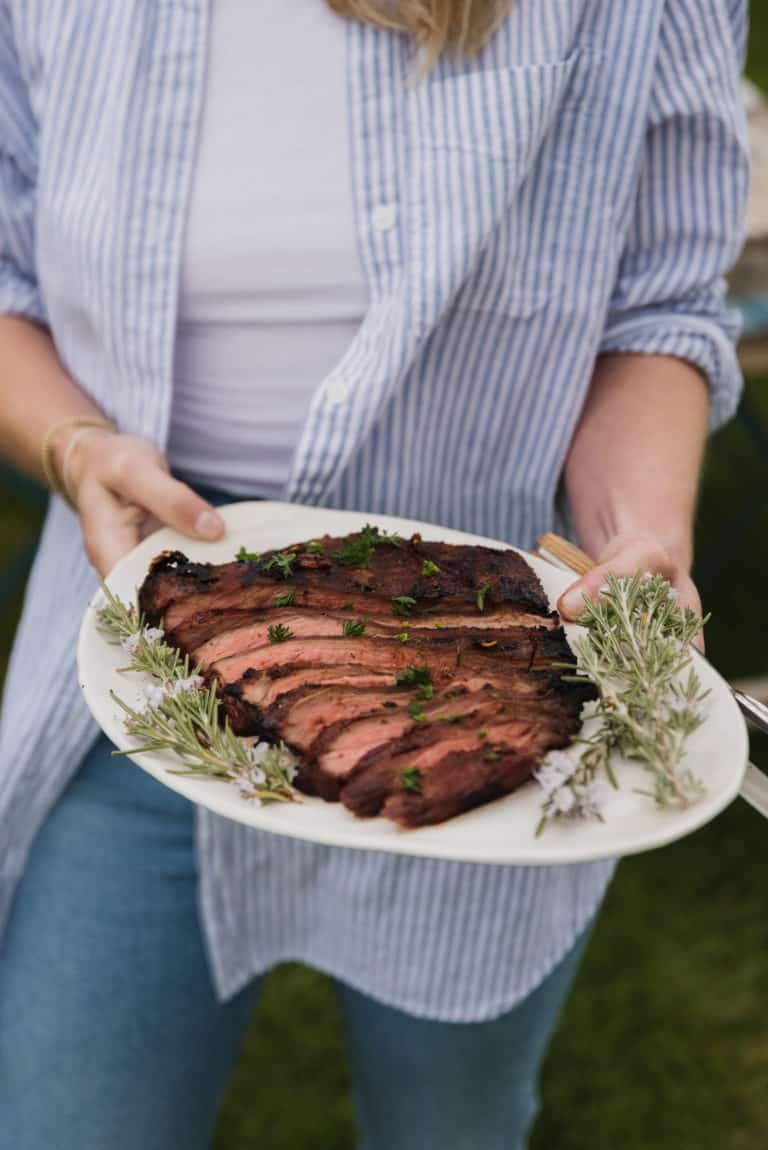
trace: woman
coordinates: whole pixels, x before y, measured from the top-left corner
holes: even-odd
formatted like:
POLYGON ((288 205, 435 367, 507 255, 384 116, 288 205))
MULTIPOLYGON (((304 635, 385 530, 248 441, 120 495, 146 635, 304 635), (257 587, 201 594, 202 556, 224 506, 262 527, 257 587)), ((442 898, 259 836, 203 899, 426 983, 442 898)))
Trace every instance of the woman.
POLYGON ((741 387, 721 278, 738 251, 747 177, 739 78, 746 19, 744 0, 513 0, 347 0, 199 1, 97 5, 80 0, 3 0, 0 4, 0 433, 5 454, 34 476, 45 470, 62 495, 52 500, 9 671, 2 734, 2 905, 7 924, 0 987, 0 1145, 6 1150, 203 1147, 264 970, 283 959, 302 959, 338 980, 365 1148, 522 1147, 535 1110, 536 1072, 612 864, 517 870, 341 852, 242 829, 190 805, 110 756, 78 696, 74 667, 78 620, 97 579, 157 520, 204 540, 223 533, 214 502, 257 495, 422 518, 530 547, 542 530, 570 528, 602 565, 560 603, 570 618, 608 570, 658 569, 697 607, 690 576, 692 515, 705 431, 732 415, 741 387))

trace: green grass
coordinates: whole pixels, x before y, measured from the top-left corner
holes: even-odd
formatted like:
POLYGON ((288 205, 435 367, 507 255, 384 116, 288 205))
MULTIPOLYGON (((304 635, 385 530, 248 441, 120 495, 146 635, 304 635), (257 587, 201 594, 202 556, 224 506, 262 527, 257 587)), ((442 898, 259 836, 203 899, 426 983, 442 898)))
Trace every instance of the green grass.
POLYGON ((747 70, 751 78, 768 93, 768 5, 765 0, 752 0, 750 7, 750 35, 747 70))
MULTIPOLYGON (((624 862, 611 889, 545 1065, 542 1087, 543 1109, 530 1150, 762 1150, 768 1126, 768 1029, 763 1022, 768 995, 768 917, 764 892, 768 867, 768 835, 765 822, 739 801, 715 823, 675 846, 624 862)), ((224 1102, 214 1150, 353 1150, 355 1130, 334 994, 326 978, 292 965, 270 974, 258 1012, 224 1102)), ((699 518, 697 579, 714 617, 708 629, 709 655, 727 676, 768 673, 763 615, 768 564, 768 459, 760 457, 740 422, 718 433, 709 450, 699 518)), ((33 518, 19 499, 0 489, 0 572, 28 537, 33 518)), ((754 4, 749 73, 768 90, 768 3, 754 4)), ((16 617, 18 598, 0 616, 0 676, 16 617)), ((768 380, 752 382, 750 393, 768 423, 768 380)), ((753 741, 753 757, 768 769, 768 740, 753 741)))

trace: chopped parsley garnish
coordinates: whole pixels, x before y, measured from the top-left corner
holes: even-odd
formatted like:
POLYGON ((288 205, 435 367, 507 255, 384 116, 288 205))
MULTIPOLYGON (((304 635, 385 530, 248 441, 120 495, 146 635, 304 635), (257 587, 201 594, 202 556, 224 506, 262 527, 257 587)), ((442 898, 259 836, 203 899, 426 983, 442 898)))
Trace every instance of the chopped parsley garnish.
POLYGON ((288 627, 281 624, 274 624, 269 626, 268 631, 268 639, 270 643, 281 643, 293 637, 293 633, 288 627))
POLYGON ((342 605, 341 610, 350 611, 354 610, 354 604, 350 602, 342 605))
POLYGON ((408 632, 396 633, 395 637, 399 642, 403 643, 407 643, 409 640, 409 636, 408 632))
POLYGON ((426 665, 419 667, 408 665, 405 670, 397 674, 395 678, 395 684, 398 686, 411 686, 426 685, 432 682, 431 674, 429 669, 426 665))
POLYGON ((400 546, 403 542, 400 536, 383 532, 377 527, 366 524, 361 531, 346 541, 341 549, 333 554, 337 562, 354 567, 367 567, 376 547, 385 544, 400 546))
POLYGON ((408 791, 418 794, 422 794, 422 772, 417 768, 405 768, 400 773, 402 789, 408 791))
POLYGON ((295 591, 293 588, 275 597, 273 601, 274 606, 279 607, 292 606, 295 601, 295 591))
POLYGON ((434 692, 434 686, 430 683, 428 684, 422 684, 419 688, 417 694, 419 699, 424 700, 428 700, 432 699, 434 692))
POLYGON ((343 634, 348 637, 359 637, 366 631, 366 622, 359 620, 344 620, 342 626, 343 634))
POLYGON ((500 756, 499 752, 494 750, 489 750, 484 756, 485 761, 494 761, 498 760, 500 756))
POLYGON ((392 599, 392 611, 396 616, 406 618, 410 616, 417 605, 417 600, 411 597, 403 595, 392 599))
POLYGON ((292 573, 292 566, 296 559, 296 554, 289 552, 277 552, 268 559, 263 565, 262 570, 266 572, 276 568, 284 579, 288 579, 292 573))
POLYGON ((480 612, 484 611, 486 597, 491 589, 490 584, 484 583, 479 586, 477 592, 476 601, 477 607, 480 612))
POLYGON ((412 718, 417 722, 422 722, 426 720, 426 717, 419 701, 414 699, 408 706, 408 712, 411 718, 412 718))
POLYGON ((324 554, 324 546, 322 542, 316 540, 308 543, 306 547, 306 551, 311 554, 322 555, 324 554))
POLYGON ((481 739, 486 739, 488 734, 487 729, 482 729, 478 731, 478 737, 481 739))
POLYGON ((246 549, 245 546, 241 546, 237 552, 235 558, 239 562, 255 562, 260 560, 260 553, 251 552, 246 549))
POLYGON ((456 714, 454 715, 442 715, 438 716, 438 721, 449 723, 457 723, 468 716, 464 714, 456 714))
POLYGON ((423 561, 421 572, 422 576, 428 577, 440 574, 441 570, 439 566, 428 558, 423 561))

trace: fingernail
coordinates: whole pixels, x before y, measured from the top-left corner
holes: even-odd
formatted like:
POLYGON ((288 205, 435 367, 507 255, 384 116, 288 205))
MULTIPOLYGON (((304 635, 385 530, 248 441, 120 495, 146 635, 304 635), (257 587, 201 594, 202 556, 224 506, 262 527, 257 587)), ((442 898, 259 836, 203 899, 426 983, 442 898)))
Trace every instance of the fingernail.
POLYGON ((584 604, 583 592, 579 589, 572 589, 563 594, 560 601, 560 605, 562 613, 573 617, 579 616, 582 612, 584 604))
POLYGON ((198 535, 204 538, 211 539, 215 539, 219 537, 224 530, 224 524, 222 519, 216 512, 209 510, 204 510, 198 517, 195 524, 195 530, 198 535))

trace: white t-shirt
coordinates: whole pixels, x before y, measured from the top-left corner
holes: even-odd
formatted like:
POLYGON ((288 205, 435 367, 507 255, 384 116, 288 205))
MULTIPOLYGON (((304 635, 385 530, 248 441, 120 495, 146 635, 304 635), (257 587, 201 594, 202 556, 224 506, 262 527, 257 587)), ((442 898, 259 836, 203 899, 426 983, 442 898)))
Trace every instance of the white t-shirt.
POLYGON ((182 264, 174 372, 174 392, 168 453, 171 466, 186 477, 233 493, 281 496, 312 394, 348 348, 366 310, 367 293, 355 235, 347 102, 344 22, 318 0, 212 0, 205 104, 193 177, 182 264))

